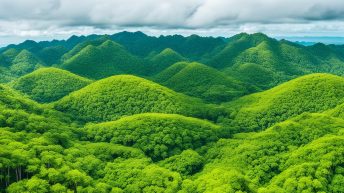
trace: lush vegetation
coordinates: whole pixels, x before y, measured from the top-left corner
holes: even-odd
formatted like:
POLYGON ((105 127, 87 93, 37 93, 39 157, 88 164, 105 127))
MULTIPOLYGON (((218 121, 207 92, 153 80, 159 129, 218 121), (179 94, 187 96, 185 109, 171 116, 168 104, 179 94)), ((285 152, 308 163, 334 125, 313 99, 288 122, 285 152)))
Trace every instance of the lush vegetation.
POLYGON ((106 77, 117 74, 130 73, 134 73, 142 72, 143 65, 139 58, 132 55, 128 52, 120 45, 110 40, 107 40, 98 46, 88 45, 63 63, 62 68, 66 69, 72 72, 89 78, 98 79, 106 77))
POLYGON ((152 56, 149 59, 150 64, 151 62, 151 66, 149 70, 149 74, 155 74, 162 71, 175 63, 183 61, 184 61, 188 60, 173 50, 169 48, 166 48, 161 52, 157 54, 152 56))
POLYGON ((150 37, 140 32, 123 32, 112 35, 73 36, 67 40, 38 42, 28 41, 0 49, 0 142, 0 193, 63 193, 68 192, 91 193, 214 193, 344 193, 344 46, 318 44, 305 46, 282 40, 278 41, 263 34, 241 34, 228 38, 201 37, 194 35, 186 37, 177 35, 171 36, 150 37))
POLYGON ((87 136, 91 141, 109 142, 117 144, 122 144, 128 146, 132 146, 140 149, 150 157, 155 160, 169 157, 173 155, 181 153, 182 150, 200 148, 208 142, 212 142, 217 140, 217 134, 218 126, 212 124, 206 121, 203 121, 193 118, 184 117, 179 115, 163 114, 139 114, 137 115, 129 116, 116 121, 97 124, 91 124, 86 127, 87 132, 87 136))
POLYGON ((216 70, 212 68, 202 64, 194 62, 192 63, 180 62, 173 65, 155 76, 154 80, 176 91, 184 93, 188 95, 204 99, 204 100, 209 102, 218 103, 233 100, 231 99, 237 98, 246 94, 254 89, 231 77, 227 76, 216 70))
POLYGON ((232 127, 232 129, 241 131, 245 130, 247 131, 260 130, 269 127, 276 123, 306 112, 321 112, 335 107, 344 102, 344 78, 338 76, 326 74, 311 74, 293 80, 266 91, 259 93, 257 93, 243 97, 238 100, 226 104, 231 111, 230 116, 223 121, 232 127))
POLYGON ((209 108, 199 100, 177 93, 165 87, 144 79, 130 75, 119 75, 97 81, 83 88, 68 95, 55 103, 55 108, 60 111, 65 112, 83 121, 104 121, 115 120, 125 115, 130 115, 149 112, 164 113, 174 113, 186 115, 203 116, 210 110, 214 110, 216 113, 216 109, 209 107, 209 108))
POLYGON ((67 71, 55 68, 41 68, 31 73, 23 76, 11 83, 11 86, 15 89, 20 91, 28 95, 28 96, 36 101, 45 103, 55 101, 63 97, 72 92, 80 89, 88 85, 91 81, 87 79, 73 74, 67 71))

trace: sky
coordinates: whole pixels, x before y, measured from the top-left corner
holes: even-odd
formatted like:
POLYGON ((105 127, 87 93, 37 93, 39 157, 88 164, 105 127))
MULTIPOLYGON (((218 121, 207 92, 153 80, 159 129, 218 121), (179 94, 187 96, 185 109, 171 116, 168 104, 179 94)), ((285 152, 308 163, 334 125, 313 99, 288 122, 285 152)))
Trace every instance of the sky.
POLYGON ((141 31, 149 35, 161 35, 180 34, 184 35, 197 34, 203 36, 221 36, 228 37, 241 32, 253 33, 262 32, 274 37, 290 37, 303 39, 321 37, 328 37, 336 39, 344 36, 344 0, 0 0, 0 45, 6 45, 12 43, 18 43, 27 39, 40 40, 65 39, 72 35, 105 34, 111 34, 121 31, 141 31))

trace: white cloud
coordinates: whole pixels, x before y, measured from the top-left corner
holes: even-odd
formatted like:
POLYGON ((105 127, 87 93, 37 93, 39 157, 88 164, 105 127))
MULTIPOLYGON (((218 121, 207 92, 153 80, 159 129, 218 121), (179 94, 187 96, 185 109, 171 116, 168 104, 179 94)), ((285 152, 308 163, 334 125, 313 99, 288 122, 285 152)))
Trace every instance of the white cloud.
POLYGON ((344 0, 232 0, 0 0, 0 36, 42 37, 77 34, 94 33, 109 33, 124 29, 133 29, 156 33, 197 33, 203 35, 230 35, 242 31, 253 32, 260 31, 272 34, 321 34, 336 35, 343 32, 342 26, 344 19, 344 0))

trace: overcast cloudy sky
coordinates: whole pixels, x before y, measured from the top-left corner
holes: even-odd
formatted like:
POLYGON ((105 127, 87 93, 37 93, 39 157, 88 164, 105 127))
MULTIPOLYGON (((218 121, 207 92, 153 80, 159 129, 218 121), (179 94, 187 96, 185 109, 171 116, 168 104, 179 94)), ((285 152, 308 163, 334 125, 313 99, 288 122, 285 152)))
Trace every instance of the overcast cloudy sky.
POLYGON ((0 0, 0 45, 15 43, 27 39, 41 40, 54 38, 58 39, 65 38, 74 34, 78 35, 95 33, 100 34, 111 34, 122 30, 133 31, 139 30, 151 35, 170 34, 181 34, 188 35, 194 33, 206 36, 210 35, 217 36, 230 36, 240 32, 263 32, 275 37, 280 36, 343 36, 344 28, 344 0, 0 0))

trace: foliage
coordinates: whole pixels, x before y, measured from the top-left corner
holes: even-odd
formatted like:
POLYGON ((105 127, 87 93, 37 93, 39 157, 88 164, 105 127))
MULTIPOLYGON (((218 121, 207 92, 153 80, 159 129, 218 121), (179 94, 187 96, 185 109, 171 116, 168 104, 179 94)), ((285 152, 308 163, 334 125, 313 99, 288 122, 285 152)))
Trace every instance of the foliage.
POLYGON ((149 112, 171 113, 175 113, 187 115, 197 115, 200 108, 205 107, 199 100, 192 99, 150 81, 137 77, 129 75, 119 75, 97 81, 59 100, 55 105, 56 109, 73 115, 82 120, 91 121, 105 121, 114 120, 126 115, 130 115, 149 112))
POLYGON ((150 74, 155 74, 167 68, 173 64, 177 62, 186 61, 187 59, 180 55, 180 54, 169 48, 166 48, 158 54, 149 59, 150 64, 149 71, 150 74))
POLYGON ((41 68, 37 70, 18 79, 11 84, 13 88, 22 92, 26 94, 33 99, 39 102, 50 102, 55 101, 72 92, 78 90, 83 87, 89 84, 91 81, 82 77, 80 77, 69 72, 55 68, 41 68))
POLYGON ((211 123, 193 118, 185 117, 179 115, 159 114, 141 114, 123 118, 116 121, 97 124, 91 124, 86 127, 88 138, 93 141, 102 141, 131 146, 141 149, 145 153, 154 160, 165 158, 179 153, 183 150, 191 148, 199 148, 210 142, 216 141, 217 138, 216 133, 218 128, 219 127, 211 123))
POLYGON ((311 74, 293 80, 266 91, 246 96, 233 102, 227 104, 228 107, 232 109, 231 114, 229 119, 224 121, 234 129, 246 130, 247 131, 258 130, 266 128, 276 123, 305 112, 321 112, 335 107, 343 102, 344 98, 344 82, 342 77, 326 74, 311 74))
POLYGON ((205 101, 217 103, 229 101, 240 96, 242 96, 247 93, 249 89, 244 84, 237 80, 233 78, 226 76, 220 72, 212 68, 202 64, 193 62, 195 63, 180 62, 173 65, 155 76, 154 80, 178 92, 184 93, 188 95, 204 99, 205 101))
POLYGON ((344 192, 344 107, 344 77, 327 74, 310 74, 316 72, 324 72, 340 75, 344 73, 344 46, 317 44, 306 47, 283 40, 275 40, 263 34, 240 34, 230 38, 199 37, 195 35, 184 37, 179 35, 151 37, 139 32, 123 32, 112 35, 73 36, 67 40, 44 41, 40 42, 30 41, 0 49, 0 82, 14 81, 7 84, 0 84, 0 192, 18 193, 41 192, 63 193, 68 192, 90 193, 159 192, 197 193, 210 192, 245 193, 344 192), (56 68, 42 68, 32 71, 42 66, 63 67, 84 76, 99 80, 92 83, 87 79, 56 68), (130 75, 111 76, 126 73, 144 75, 150 75, 146 72, 158 73, 145 79, 130 75), (235 99, 251 92, 269 90, 235 99), (162 86, 146 79, 154 80, 166 86, 162 86), (41 104, 31 99, 52 104, 41 104), (203 100, 217 104, 204 104, 203 100))
POLYGON ((125 74, 129 73, 134 74, 142 72, 143 65, 142 61, 138 58, 132 55, 128 52, 120 45, 112 41, 108 40, 97 46, 89 45, 84 48, 77 53, 72 57, 63 63, 62 68, 70 71, 76 74, 90 78, 96 79, 100 79, 106 77, 117 74, 125 74))

